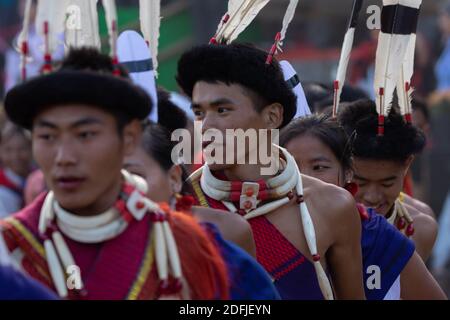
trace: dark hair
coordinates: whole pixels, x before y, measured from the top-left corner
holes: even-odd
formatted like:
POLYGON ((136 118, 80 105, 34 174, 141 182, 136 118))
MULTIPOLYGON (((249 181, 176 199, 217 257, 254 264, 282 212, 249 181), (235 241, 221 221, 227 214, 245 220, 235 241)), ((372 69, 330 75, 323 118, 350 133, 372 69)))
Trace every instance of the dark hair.
POLYGON ((174 104, 170 99, 170 93, 163 88, 159 87, 157 91, 158 99, 158 123, 163 126, 171 132, 177 129, 182 128, 186 128, 188 121, 188 119, 184 111, 174 104))
POLYGON ((325 84, 316 82, 306 82, 302 84, 302 85, 305 95, 307 101, 312 113, 318 112, 317 111, 316 104, 326 99, 329 99, 331 94, 331 88, 327 87, 325 84))
MULTIPOLYGON (((80 48, 72 48, 61 63, 60 70, 94 71, 100 73, 113 74, 115 68, 118 68, 121 78, 130 80, 127 70, 121 65, 114 66, 112 59, 107 55, 102 53, 95 48, 84 47, 80 48)), ((126 113, 116 109, 111 109, 107 111, 112 114, 116 120, 118 133, 122 135, 124 127, 132 120, 126 113)))
POLYGON ((175 144, 171 139, 171 133, 165 128, 161 125, 148 122, 144 127, 142 136, 141 145, 145 152, 151 156, 166 172, 174 165, 171 158, 171 153, 173 148, 175 144))
MULTIPOLYGON (((328 86, 322 83, 312 82, 304 84, 303 90, 304 88, 305 95, 312 112, 315 113, 323 113, 329 107, 333 105, 334 97, 334 89, 330 86, 328 86)), ((352 102, 356 101, 360 99, 368 99, 369 97, 366 92, 361 89, 354 86, 349 85, 345 85, 342 89, 340 101, 341 103, 348 102, 352 102)))
MULTIPOLYGON (((148 155, 157 162, 160 167, 166 172, 170 170, 174 164, 171 157, 172 151, 176 144, 177 143, 171 140, 171 133, 164 127, 158 124, 149 122, 145 124, 141 142, 141 146, 148 155)), ((190 183, 186 182, 183 185, 182 193, 190 193, 190 183)), ((183 165, 181 165, 182 173, 182 180, 185 181, 188 175, 186 170, 183 165)))
POLYGON ((337 121, 333 120, 327 115, 311 115, 303 118, 298 118, 294 120, 281 130, 280 137, 280 145, 284 147, 292 140, 303 135, 310 135, 318 139, 330 149, 339 162, 344 171, 352 168, 351 157, 351 152, 348 147, 348 137, 344 130, 337 121))
POLYGON ((378 116, 375 103, 370 100, 361 100, 348 104, 343 104, 340 109, 338 116, 339 121, 348 135, 354 137, 352 140, 352 148, 353 156, 368 159, 404 161, 410 156, 421 152, 425 145, 425 137, 422 131, 404 121, 403 116, 398 113, 398 106, 393 106, 389 115, 385 120, 385 132, 383 136, 377 136, 378 116))
POLYGON ((107 55, 100 52, 95 48, 83 47, 85 48, 72 48, 64 59, 61 64, 61 70, 85 70, 96 71, 102 73, 112 74, 116 68, 120 73, 120 77, 124 78, 129 79, 129 75, 127 70, 123 66, 119 64, 114 66, 112 59, 107 55))
POLYGON ((283 121, 281 127, 285 126, 292 119, 296 112, 296 96, 286 83, 279 63, 274 58, 271 64, 266 64, 268 53, 249 45, 236 43, 229 45, 204 45, 193 48, 183 54, 178 63, 178 72, 177 79, 178 83, 186 95, 192 97, 193 88, 198 81, 204 81, 210 83, 215 83, 222 82, 228 85, 233 84, 238 84, 248 89, 249 94, 258 112, 262 111, 268 104, 279 103, 283 106, 284 110, 283 121))

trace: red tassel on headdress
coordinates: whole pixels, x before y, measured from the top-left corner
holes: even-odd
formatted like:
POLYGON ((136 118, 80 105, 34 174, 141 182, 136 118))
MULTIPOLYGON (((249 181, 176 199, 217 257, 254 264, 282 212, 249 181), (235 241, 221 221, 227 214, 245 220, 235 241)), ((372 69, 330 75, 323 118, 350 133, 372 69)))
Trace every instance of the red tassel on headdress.
MULTIPOLYGON (((383 110, 380 110, 378 118, 378 133, 377 131, 378 136, 384 136, 384 129, 385 117, 383 114, 383 110)), ((383 106, 384 90, 384 88, 380 88, 379 90, 380 100, 380 106, 383 106)))
MULTIPOLYGON (((410 110, 408 110, 408 112, 404 115, 405 121, 409 124, 413 123, 412 122, 412 116, 410 112, 410 110)), ((409 92, 411 88, 411 86, 409 82, 406 82, 405 84, 405 88, 406 92, 409 92)))
POLYGON ((118 66, 119 64, 117 53, 117 46, 116 42, 117 28, 117 23, 114 19, 114 21, 112 21, 112 30, 113 34, 112 45, 112 51, 113 58, 112 56, 113 70, 113 75, 118 76, 122 75, 118 66))
POLYGON ((23 59, 22 63, 22 67, 21 74, 22 81, 24 81, 28 78, 27 77, 26 60, 28 55, 29 50, 27 41, 23 41, 25 42, 22 42, 21 47, 22 59, 23 59))
POLYGON ((41 70, 42 73, 45 74, 52 72, 52 59, 49 44, 50 46, 49 39, 49 26, 48 21, 45 21, 44 24, 45 47, 44 64, 41 70))
POLYGON ((278 45, 281 39, 281 34, 282 33, 278 32, 275 37, 275 41, 271 48, 267 58, 266 60, 266 64, 269 65, 272 63, 274 55, 277 53, 278 49, 278 45))

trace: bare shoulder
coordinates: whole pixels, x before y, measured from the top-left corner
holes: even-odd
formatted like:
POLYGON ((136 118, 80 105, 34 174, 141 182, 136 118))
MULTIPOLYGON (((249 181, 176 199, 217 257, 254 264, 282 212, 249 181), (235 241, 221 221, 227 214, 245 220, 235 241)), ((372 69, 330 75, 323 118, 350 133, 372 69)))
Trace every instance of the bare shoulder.
POLYGON ((434 219, 436 218, 434 211, 432 210, 430 206, 429 206, 425 203, 406 194, 404 196, 404 201, 406 204, 415 208, 422 213, 431 217, 434 219))
POLYGON ((421 212, 414 207, 409 205, 405 203, 405 206, 408 211, 413 219, 414 223, 414 227, 415 231, 412 237, 416 245, 417 250, 420 255, 425 262, 430 255, 433 247, 436 240, 438 229, 438 225, 434 218, 426 214, 421 212))
POLYGON ((232 242, 236 244, 253 256, 255 256, 256 251, 251 226, 244 218, 236 214, 221 210, 196 206, 192 208, 194 216, 199 220, 203 222, 208 222, 216 225, 224 239, 232 242))
POLYGON ((437 233, 438 225, 435 219, 428 215, 420 211, 415 207, 407 204, 405 202, 405 206, 413 219, 416 231, 417 231, 424 234, 425 235, 430 235, 437 233))
POLYGON ((332 184, 326 183, 315 178, 304 175, 302 175, 305 190, 305 194, 314 204, 314 205, 324 210, 320 210, 329 214, 332 221, 346 219, 353 219, 356 212, 356 203, 352 195, 346 190, 332 184))

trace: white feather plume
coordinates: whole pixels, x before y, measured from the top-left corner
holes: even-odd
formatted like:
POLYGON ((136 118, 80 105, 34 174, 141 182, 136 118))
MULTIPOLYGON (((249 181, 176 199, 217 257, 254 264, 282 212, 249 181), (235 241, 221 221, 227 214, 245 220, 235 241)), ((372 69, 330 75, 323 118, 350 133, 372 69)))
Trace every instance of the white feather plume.
POLYGON ((340 100, 342 92, 346 77, 347 70, 353 46, 356 24, 357 26, 358 17, 362 7, 362 0, 354 0, 351 13, 348 30, 345 35, 341 51, 334 87, 334 91, 333 116, 337 114, 339 107, 340 100))
POLYGON ((28 41, 28 37, 30 26, 30 15, 32 3, 32 0, 26 0, 24 14, 23 23, 22 28, 18 36, 17 43, 17 48, 20 53, 21 51, 21 47, 22 43, 28 41))
POLYGON ((23 24, 22 29, 18 36, 17 41, 16 49, 20 54, 20 61, 21 77, 23 81, 26 80, 27 75, 26 74, 27 70, 26 67, 28 56, 27 58, 28 52, 28 43, 30 23, 30 17, 32 2, 32 0, 26 0, 24 12, 23 24))
POLYGON ((401 113, 402 115, 411 114, 411 101, 413 89, 411 86, 411 80, 413 75, 414 69, 414 62, 416 39, 416 34, 412 34, 406 51, 405 58, 403 62, 397 87, 397 91, 401 113))
POLYGON ((283 19, 282 26, 280 44, 281 47, 286 35, 286 33, 289 26, 295 15, 295 13, 299 0, 290 0, 288 7, 283 19))
POLYGON ((223 29, 228 22, 230 18, 230 17, 235 16, 237 11, 241 9, 248 4, 248 1, 244 0, 229 0, 227 13, 223 16, 220 22, 216 32, 215 37, 216 38, 223 34, 223 29))
MULTIPOLYGON (((376 96, 377 111, 386 117, 390 111, 394 91, 403 75, 402 71, 402 67, 405 57, 410 41, 411 35, 397 35, 387 34, 380 32, 378 46, 376 56, 374 85, 376 96), (383 88, 384 92, 384 96, 380 95, 380 88, 383 88)), ((422 0, 383 0, 383 6, 392 5, 401 5, 419 9, 421 4, 422 0)))
POLYGON ((241 0, 233 2, 232 7, 233 11, 229 14, 230 16, 228 22, 223 26, 222 31, 218 33, 216 38, 217 42, 221 43, 223 42, 228 44, 235 40, 250 24, 255 18, 260 11, 267 5, 270 0, 241 0))
POLYGON ((335 108, 335 113, 337 113, 340 101, 341 94, 345 82, 347 70, 352 49, 353 45, 355 30, 354 28, 350 28, 346 33, 344 39, 337 71, 336 80, 338 85, 337 92, 335 92, 335 100, 334 104, 335 108))
MULTIPOLYGON (((416 42, 416 34, 414 33, 410 35, 410 39, 407 47, 404 60, 401 68, 400 75, 397 87, 397 93, 399 101, 399 104, 402 115, 411 114, 411 102, 413 90, 411 83, 414 71, 414 62, 416 42)), ((422 3, 422 0, 400 0, 400 4, 419 9, 422 3)))
MULTIPOLYGON (((376 96, 377 111, 381 115, 387 116, 390 112, 393 95, 395 89, 400 75, 401 66, 403 62, 410 37, 410 35, 406 35, 388 34, 380 32, 378 40, 378 44, 376 53, 374 87, 376 96), (383 89, 383 94, 380 94, 380 89, 383 89)), ((383 0, 383 6, 399 4, 400 0, 383 0)))
POLYGON ((105 11, 105 15, 106 21, 109 37, 109 41, 111 53, 111 56, 116 56, 116 46, 118 34, 118 27, 117 10, 115 0, 102 0, 102 4, 105 11))
POLYGON ((37 33, 45 40, 45 30, 44 26, 46 22, 48 25, 48 48, 44 48, 44 50, 48 50, 50 54, 54 51, 59 44, 60 40, 60 35, 64 32, 64 28, 65 14, 67 2, 64 0, 52 1, 54 0, 38 0, 37 5, 36 21, 35 21, 37 33))
POLYGON ((101 42, 99 32, 99 27, 97 5, 98 0, 68 0, 67 13, 71 21, 66 23, 65 42, 67 47, 93 47, 101 50, 101 42), (71 26, 69 28, 69 22, 71 26))
POLYGON ((140 8, 140 21, 141 31, 150 48, 152 54, 153 66, 156 74, 158 66, 158 62, 157 58, 158 54, 158 50, 160 31, 160 25, 161 17, 160 13, 161 9, 161 0, 139 0, 140 8))

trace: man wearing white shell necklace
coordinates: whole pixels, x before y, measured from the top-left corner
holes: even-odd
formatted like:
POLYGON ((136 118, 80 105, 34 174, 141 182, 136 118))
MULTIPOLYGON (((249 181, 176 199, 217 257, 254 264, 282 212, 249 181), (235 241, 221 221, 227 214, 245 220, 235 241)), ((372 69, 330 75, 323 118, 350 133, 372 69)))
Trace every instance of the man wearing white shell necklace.
MULTIPOLYGON (((300 174, 292 156, 283 149, 279 149, 281 157, 279 173, 271 176, 261 175, 262 162, 238 164, 235 156, 233 164, 208 163, 192 174, 189 180, 199 205, 228 210, 242 215, 249 220, 253 230, 258 260, 271 275, 282 299, 363 299, 361 249, 359 244, 361 233, 360 218, 351 195, 345 191, 315 179, 300 174)), ((192 98, 192 108, 197 120, 202 121, 202 130, 216 129, 225 136, 226 129, 280 129, 292 119, 296 110, 296 98, 285 82, 278 61, 267 59, 267 52, 246 45, 238 44, 223 45, 217 44, 196 47, 184 53, 179 62, 177 79, 180 86, 187 95, 192 98)), ((259 138, 257 146, 266 150, 271 146, 271 138, 269 134, 266 139, 259 138)), ((210 145, 226 147, 227 141, 215 141, 210 144, 203 142, 205 152, 210 145)), ((247 160, 249 151, 245 150, 247 160)))
POLYGON ((203 231, 190 217, 172 212, 145 197, 147 185, 144 181, 121 170, 124 156, 133 151, 141 135, 141 121, 151 112, 152 103, 147 94, 127 80, 112 75, 115 67, 109 57, 105 56, 98 69, 78 70, 64 66, 54 73, 35 78, 17 86, 8 93, 5 102, 6 113, 13 122, 31 131, 34 157, 43 172, 50 191, 38 197, 30 206, 0 222, 0 232, 12 256, 26 273, 47 286, 63 298, 76 299, 142 299, 175 298, 210 299, 227 297, 226 269, 218 253, 203 231))

